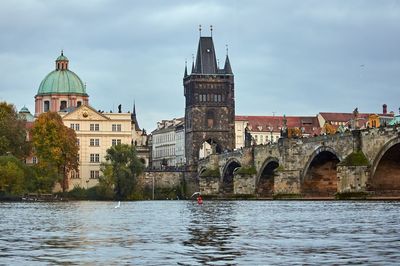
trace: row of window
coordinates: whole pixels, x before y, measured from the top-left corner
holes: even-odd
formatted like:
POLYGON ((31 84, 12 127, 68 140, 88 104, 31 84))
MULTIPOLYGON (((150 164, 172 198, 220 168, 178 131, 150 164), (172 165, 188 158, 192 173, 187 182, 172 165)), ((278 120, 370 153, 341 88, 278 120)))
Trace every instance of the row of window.
POLYGON ((172 132, 168 134, 164 134, 154 135, 154 143, 156 144, 166 142, 175 141, 175 134, 176 133, 172 132))
POLYGON ((98 179, 99 177, 99 171, 97 170, 91 170, 90 173, 90 179, 98 179))
MULTIPOLYGON (((112 131, 115 132, 121 132, 122 128, 122 125, 120 124, 112 124, 112 131)), ((100 128, 99 124, 90 124, 90 131, 99 131, 100 129, 100 128)), ((80 131, 80 124, 76 124, 72 123, 70 124, 70 128, 75 130, 76 131, 80 131)))
POLYGON ((159 148, 154 151, 154 157, 157 158, 157 157, 174 156, 175 154, 175 147, 176 146, 172 145, 168 147, 165 147, 159 148))
MULTIPOLYGON (((90 179, 98 179, 100 175, 100 171, 98 170, 91 170, 90 173, 90 179)), ((71 179, 80 179, 80 177, 79 172, 72 171, 71 174, 71 179)))
MULTIPOLYGON (((50 101, 44 101, 43 108, 44 112, 48 112, 50 109, 50 101)), ((60 102, 60 109, 59 109, 60 111, 66 109, 67 107, 67 101, 63 100, 61 101, 60 102)), ((77 107, 80 107, 82 104, 82 102, 80 101, 77 102, 77 107)))
POLYGON ((225 100, 225 95, 217 94, 195 94, 195 100, 201 102, 224 102, 225 100))
POLYGON ((195 87, 196 88, 214 89, 223 89, 223 85, 219 84, 203 84, 199 83, 201 84, 196 84, 195 87))
MULTIPOLYGON (((100 139, 90 139, 90 141, 89 146, 93 146, 97 147, 100 146, 100 139)), ((121 139, 112 139, 111 145, 114 146, 119 145, 117 144, 121 144, 121 139)), ((80 143, 79 138, 78 140, 78 146, 80 143)))
MULTIPOLYGON (((254 140, 255 140, 257 144, 264 144, 269 141, 274 142, 274 135, 273 137, 271 134, 270 139, 268 135, 265 136, 265 142, 264 139, 264 135, 254 135, 254 140)), ((278 141, 279 137, 280 136, 275 136, 275 141, 278 141)))

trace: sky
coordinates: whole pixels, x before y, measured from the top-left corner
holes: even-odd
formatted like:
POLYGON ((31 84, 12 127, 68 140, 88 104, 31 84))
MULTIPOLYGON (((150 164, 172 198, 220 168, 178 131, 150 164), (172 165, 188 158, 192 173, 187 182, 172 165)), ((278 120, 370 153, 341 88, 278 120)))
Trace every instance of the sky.
POLYGON ((360 112, 380 113, 383 104, 388 104, 388 111, 400 112, 400 0, 336 1, 281 0, 237 1, 233 0, 203 1, 172 0, 164 1, 148 0, 144 1, 74 0, 65 1, 53 0, 1 0, 0 8, 0 100, 14 104, 18 110, 25 106, 34 113, 34 97, 43 78, 55 68, 55 60, 63 49, 69 60, 69 68, 85 82, 90 104, 97 110, 115 111, 120 103, 123 111, 131 111, 135 101, 138 121, 140 126, 150 132, 156 128, 157 121, 184 116, 183 74, 186 60, 190 66, 198 44, 200 23, 203 36, 210 36, 209 26, 213 24, 213 38, 218 60, 223 68, 227 44, 231 64, 235 77, 235 91, 236 115, 315 115, 319 112, 351 112, 357 107, 360 112))

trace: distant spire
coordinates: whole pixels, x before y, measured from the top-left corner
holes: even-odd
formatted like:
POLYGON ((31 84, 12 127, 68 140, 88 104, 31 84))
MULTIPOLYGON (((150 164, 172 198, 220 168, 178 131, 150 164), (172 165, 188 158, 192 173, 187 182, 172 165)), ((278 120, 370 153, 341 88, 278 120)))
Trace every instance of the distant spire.
POLYGON ((194 73, 195 72, 194 63, 194 54, 192 54, 192 66, 191 73, 194 73))
POLYGON ((184 77, 187 77, 188 76, 187 69, 187 61, 185 58, 185 66, 184 77))
POLYGON ((226 46, 226 54, 228 57, 228 44, 224 45, 226 46))
POLYGON ((202 27, 200 23, 199 26, 199 34, 201 38, 201 35, 202 27))
POLYGON ((61 56, 63 56, 63 48, 61 51, 61 56))
POLYGON ((214 26, 210 25, 210 29, 211 37, 213 36, 213 27, 214 26))
POLYGON ((135 131, 139 131, 141 130, 137 121, 136 115, 135 102, 134 100, 132 115, 131 113, 131 123, 134 124, 135 124, 135 131))

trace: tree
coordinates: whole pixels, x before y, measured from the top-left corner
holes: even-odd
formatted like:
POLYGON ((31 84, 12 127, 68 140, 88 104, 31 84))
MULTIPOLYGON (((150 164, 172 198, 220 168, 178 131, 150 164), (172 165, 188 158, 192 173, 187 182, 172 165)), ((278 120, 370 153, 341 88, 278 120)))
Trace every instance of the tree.
POLYGON ((107 162, 102 164, 102 171, 103 175, 100 181, 100 186, 107 183, 113 186, 116 199, 120 200, 123 199, 127 199, 132 193, 134 189, 135 183, 135 178, 142 172, 144 167, 136 155, 136 151, 134 147, 126 144, 119 144, 108 149, 106 157, 107 162))
POLYGON ((20 159, 25 158, 30 152, 30 148, 29 144, 26 139, 26 130, 25 125, 26 121, 20 119, 14 105, 4 102, 0 102, 0 155, 6 155, 11 154, 20 159))
POLYGON ((19 159, 13 156, 9 155, 10 156, 0 156, 0 190, 12 195, 20 195, 27 191, 25 179, 26 175, 25 176, 26 167, 19 159))
POLYGON ((56 169, 58 180, 53 181, 63 181, 61 183, 63 191, 68 190, 68 173, 71 171, 78 171, 78 155, 79 145, 78 147, 75 131, 67 127, 63 124, 62 119, 56 112, 49 112, 45 113, 42 113, 35 122, 32 131, 32 143, 39 161, 39 168, 45 169, 54 168, 56 169))

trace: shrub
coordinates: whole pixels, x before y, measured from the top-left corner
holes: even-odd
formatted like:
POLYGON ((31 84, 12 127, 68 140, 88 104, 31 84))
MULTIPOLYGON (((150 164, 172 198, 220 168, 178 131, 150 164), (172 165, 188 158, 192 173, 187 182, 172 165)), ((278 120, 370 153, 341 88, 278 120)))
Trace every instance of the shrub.
POLYGON ((199 177, 220 177, 220 173, 218 169, 207 169, 199 175, 201 176, 199 177))
POLYGON ((235 174, 246 175, 253 175, 257 173, 257 172, 254 166, 247 167, 243 166, 241 167, 240 167, 234 172, 235 174))
POLYGON ((362 151, 356 151, 358 152, 354 152, 347 156, 339 165, 352 166, 365 166, 369 165, 369 161, 368 160, 362 151))

